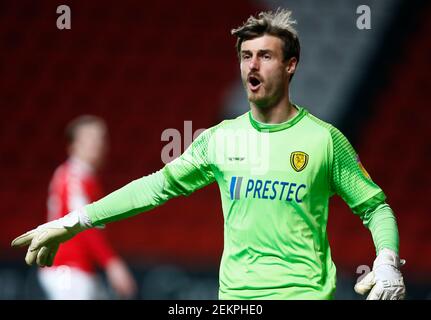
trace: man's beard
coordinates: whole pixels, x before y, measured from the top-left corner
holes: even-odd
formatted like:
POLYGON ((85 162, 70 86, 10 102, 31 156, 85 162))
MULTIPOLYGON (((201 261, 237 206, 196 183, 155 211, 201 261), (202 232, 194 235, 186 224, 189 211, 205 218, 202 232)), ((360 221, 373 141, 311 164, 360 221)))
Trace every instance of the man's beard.
POLYGON ((259 108, 264 109, 270 108, 277 104, 282 98, 283 97, 282 92, 282 90, 277 90, 271 94, 272 93, 266 93, 267 91, 265 90, 263 95, 260 94, 260 92, 256 93, 250 92, 248 92, 248 101, 253 104, 259 108))

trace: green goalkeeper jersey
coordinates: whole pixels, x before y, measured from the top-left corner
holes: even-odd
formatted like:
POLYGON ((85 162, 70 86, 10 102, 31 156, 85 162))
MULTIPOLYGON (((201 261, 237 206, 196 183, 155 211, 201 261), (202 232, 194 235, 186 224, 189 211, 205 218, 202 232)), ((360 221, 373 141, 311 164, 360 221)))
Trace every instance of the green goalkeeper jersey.
POLYGON ((202 133, 181 156, 170 163, 139 186, 137 179, 134 187, 137 193, 130 197, 133 210, 124 198, 112 196, 112 200, 122 208, 113 211, 107 208, 108 201, 102 200, 86 207, 93 224, 115 220, 150 209, 175 196, 186 195, 215 181, 219 185, 224 218, 224 248, 219 273, 219 299, 329 299, 333 297, 336 284, 336 270, 332 259, 327 235, 328 207, 330 196, 336 193, 341 196, 354 212, 360 214, 384 201, 385 196, 381 189, 370 179, 349 142, 336 128, 316 118, 299 105, 297 114, 287 122, 276 124, 266 124, 256 121, 250 111, 232 120, 226 120, 202 133), (160 191, 149 196, 158 183, 160 191))

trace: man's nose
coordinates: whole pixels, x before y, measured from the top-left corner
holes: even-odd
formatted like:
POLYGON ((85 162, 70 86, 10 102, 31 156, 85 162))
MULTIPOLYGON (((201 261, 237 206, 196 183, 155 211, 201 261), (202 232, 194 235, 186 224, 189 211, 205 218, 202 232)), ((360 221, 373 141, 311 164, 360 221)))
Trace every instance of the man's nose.
POLYGON ((252 57, 254 58, 251 58, 250 62, 249 67, 251 71, 255 70, 259 70, 259 61, 257 57, 252 57))

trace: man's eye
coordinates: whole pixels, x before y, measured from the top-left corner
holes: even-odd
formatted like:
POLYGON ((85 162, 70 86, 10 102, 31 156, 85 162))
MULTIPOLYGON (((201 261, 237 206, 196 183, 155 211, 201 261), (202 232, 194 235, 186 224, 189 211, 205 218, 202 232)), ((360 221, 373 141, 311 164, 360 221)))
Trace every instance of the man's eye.
POLYGON ((263 56, 264 60, 270 60, 271 58, 272 57, 268 54, 267 54, 263 56))
POLYGON ((250 59, 250 55, 243 55, 242 58, 243 60, 247 60, 250 59))

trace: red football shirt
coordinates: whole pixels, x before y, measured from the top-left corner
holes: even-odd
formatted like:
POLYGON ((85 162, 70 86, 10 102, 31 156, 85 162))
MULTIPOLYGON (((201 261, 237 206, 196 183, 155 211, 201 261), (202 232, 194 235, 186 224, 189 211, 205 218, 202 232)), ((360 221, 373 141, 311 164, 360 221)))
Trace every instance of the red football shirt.
MULTIPOLYGON (((70 212, 96 200, 102 197, 102 189, 92 168, 84 162, 74 158, 70 158, 56 169, 49 186, 48 205, 48 221, 60 218, 70 212)), ((116 256, 103 234, 102 230, 93 228, 80 233, 70 240, 60 245, 59 249, 54 260, 53 266, 68 265, 66 266, 75 267, 87 272, 94 273, 97 266, 104 268, 110 260, 116 256)))

